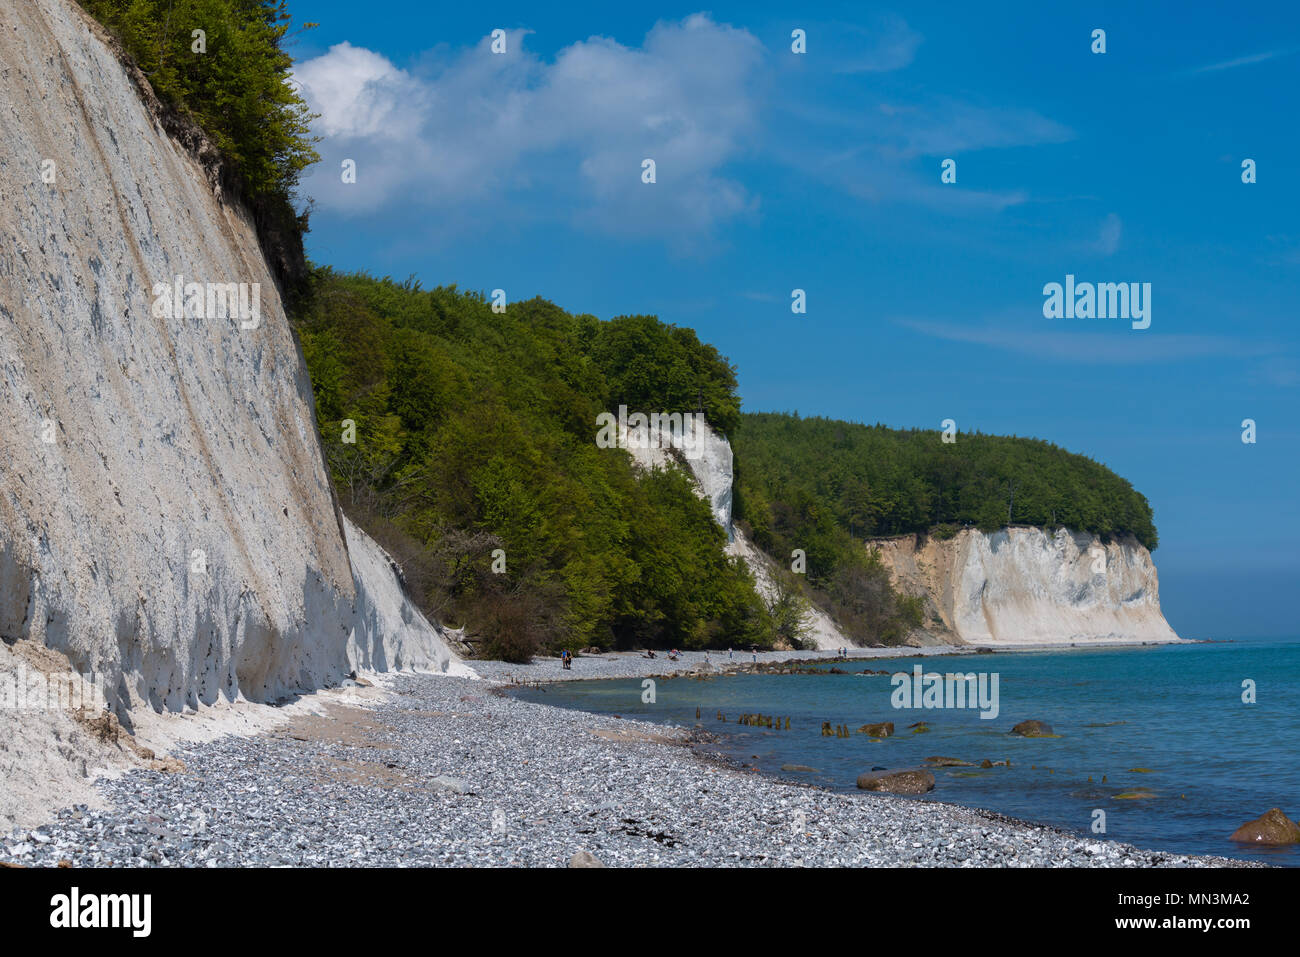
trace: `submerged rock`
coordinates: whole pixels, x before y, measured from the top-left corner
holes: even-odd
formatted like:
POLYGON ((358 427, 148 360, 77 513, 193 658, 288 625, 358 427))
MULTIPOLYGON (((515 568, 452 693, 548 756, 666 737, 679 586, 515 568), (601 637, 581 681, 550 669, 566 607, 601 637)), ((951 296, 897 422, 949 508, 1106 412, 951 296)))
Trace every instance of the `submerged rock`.
POLYGON ((858 776, 856 784, 859 789, 900 794, 923 794, 935 788, 935 778, 929 771, 919 768, 895 771, 867 772, 858 776))
POLYGON ((1144 788, 1139 788, 1121 792, 1113 796, 1117 800, 1150 800, 1158 798, 1158 793, 1144 788))
POLYGON ((1055 736, 1051 725, 1039 720, 1026 720, 1015 725, 1009 733, 1026 737, 1042 737, 1055 736))
POLYGON ((968 767, 973 766, 972 762, 950 757, 938 756, 930 756, 925 759, 925 764, 935 767, 968 767))
POLYGON ((893 735, 894 731, 894 725, 891 721, 872 724, 865 724, 858 729, 859 733, 867 734, 870 738, 883 738, 893 735))

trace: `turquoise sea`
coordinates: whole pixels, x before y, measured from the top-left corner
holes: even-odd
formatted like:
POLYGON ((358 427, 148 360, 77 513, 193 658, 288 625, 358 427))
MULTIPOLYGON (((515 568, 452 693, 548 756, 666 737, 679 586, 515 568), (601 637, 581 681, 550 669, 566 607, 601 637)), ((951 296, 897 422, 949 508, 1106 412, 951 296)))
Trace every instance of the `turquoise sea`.
POLYGON ((1284 866, 1300 866, 1300 848, 1266 849, 1239 846, 1227 839, 1236 827, 1274 806, 1300 820, 1300 639, 1260 639, 1163 646, 1084 649, 824 663, 853 673, 656 679, 654 703, 643 703, 642 679, 566 682, 518 692, 521 696, 554 705, 704 729, 719 735, 718 749, 764 772, 853 792, 863 770, 920 766, 928 756, 1012 762, 1009 767, 933 769, 937 786, 924 799, 979 807, 1091 836, 1097 809, 1105 812, 1105 837, 1154 849, 1250 858, 1284 866), (999 715, 983 720, 976 709, 893 707, 890 676, 858 674, 864 668, 911 674, 916 663, 925 671, 998 674, 999 715), (1025 718, 1046 721, 1060 737, 1027 739, 1007 732, 1025 718), (789 731, 737 725, 742 712, 791 718, 789 731), (893 721, 896 734, 875 743, 855 730, 864 723, 893 721), (820 734, 824 720, 854 730, 848 739, 820 734), (786 763, 811 766, 816 773, 781 772, 786 763), (1255 703, 1243 703, 1244 682, 1254 682, 1255 703), (1138 799, 1117 797, 1140 789, 1155 796, 1138 799), (908 725, 925 721, 930 731, 914 734, 908 725))

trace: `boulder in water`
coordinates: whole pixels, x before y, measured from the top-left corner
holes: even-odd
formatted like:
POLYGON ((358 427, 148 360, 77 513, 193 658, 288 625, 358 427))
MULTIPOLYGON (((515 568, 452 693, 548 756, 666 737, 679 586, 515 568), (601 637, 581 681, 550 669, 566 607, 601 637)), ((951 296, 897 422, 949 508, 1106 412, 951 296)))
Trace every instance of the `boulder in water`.
POLYGON ((1011 734, 1027 737, 1042 737, 1055 736, 1051 725, 1039 720, 1026 720, 1015 725, 1011 730, 1011 734))
POLYGON ((935 788, 935 778, 929 771, 919 768, 894 771, 866 772, 857 777, 857 787, 864 790, 902 794, 923 794, 935 788))
POLYGON ((930 756, 925 759, 925 764, 934 767, 968 767, 973 766, 972 763, 957 758, 940 756, 930 756))
POLYGON ((1290 819, 1277 807, 1267 811, 1261 816, 1242 825, 1232 833, 1230 839, 1237 842, 1267 845, 1283 845, 1300 843, 1300 825, 1290 819))
POLYGON ((865 724, 858 729, 858 733, 863 733, 873 738, 882 738, 890 736, 894 733, 894 725, 891 721, 872 724, 865 724))

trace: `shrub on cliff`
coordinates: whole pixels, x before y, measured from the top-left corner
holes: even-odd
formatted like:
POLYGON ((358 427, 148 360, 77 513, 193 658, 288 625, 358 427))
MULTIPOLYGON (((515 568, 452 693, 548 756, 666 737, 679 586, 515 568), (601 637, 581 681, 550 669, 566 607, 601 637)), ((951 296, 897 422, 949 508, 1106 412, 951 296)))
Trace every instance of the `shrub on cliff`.
POLYGON ((224 185, 251 208, 267 257, 290 293, 297 292, 306 272, 301 239, 307 220, 294 212, 294 192, 303 169, 319 159, 310 130, 311 114, 291 82, 292 57, 281 48, 289 26, 286 0, 79 0, 82 6, 114 35, 163 103, 177 113, 172 119, 193 121, 205 132, 222 156, 224 185))

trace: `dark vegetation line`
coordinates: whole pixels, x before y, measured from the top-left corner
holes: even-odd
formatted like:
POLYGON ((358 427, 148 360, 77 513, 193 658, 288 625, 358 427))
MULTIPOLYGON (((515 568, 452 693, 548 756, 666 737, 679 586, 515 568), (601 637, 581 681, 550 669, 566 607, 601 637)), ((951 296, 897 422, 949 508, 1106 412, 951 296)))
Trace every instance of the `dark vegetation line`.
POLYGON ((308 217, 295 213, 295 192, 302 171, 316 159, 308 109, 289 82, 293 59, 281 48, 290 24, 283 0, 79 0, 111 32, 129 69, 139 71, 161 101, 168 131, 197 155, 231 201, 247 204, 278 280, 308 364, 329 468, 344 510, 401 561, 413 596, 430 617, 477 635, 485 655, 521 661, 542 648, 799 646, 806 600, 813 597, 860 643, 899 643, 921 622, 920 601, 894 592, 884 567, 862 538, 913 532, 949 536, 967 524, 991 531, 1011 523, 1070 528, 1157 544, 1150 506, 1127 482, 1096 462, 1036 440, 965 434, 945 445, 937 434, 774 414, 741 414, 734 367, 692 331, 638 315, 602 321, 535 298, 494 314, 483 295, 309 267, 301 250, 308 217), (701 412, 736 445, 736 520, 786 570, 795 547, 807 552, 807 576, 781 572, 773 601, 761 599, 745 564, 724 554, 725 538, 683 468, 640 472, 623 450, 596 447, 596 416, 621 405, 644 412, 701 412), (193 29, 206 30, 207 52, 193 53, 193 29))
POLYGON ((991 532, 1012 525, 1067 528, 1109 538, 1132 537, 1152 551, 1158 544, 1151 506, 1128 482, 1099 462, 1038 439, 957 432, 948 443, 938 430, 903 430, 780 413, 747 413, 737 434, 736 449, 745 463, 741 484, 741 511, 761 542, 776 547, 777 539, 793 536, 816 544, 819 530, 840 527, 857 539, 929 532, 946 539, 966 525, 991 532))
POLYGON ((912 533, 947 539, 969 526, 989 533, 1014 524, 1092 533, 1104 539, 1132 537, 1153 551, 1158 541, 1150 504, 1124 479, 1097 462, 1038 439, 959 433, 950 444, 935 430, 901 430, 791 414, 746 413, 735 435, 736 469, 734 506, 737 522, 762 549, 786 563, 796 547, 806 552, 806 582, 812 593, 853 637, 872 636, 889 644, 900 639, 899 629, 920 624, 920 604, 895 594, 880 579, 877 559, 862 545, 863 539, 912 533))

